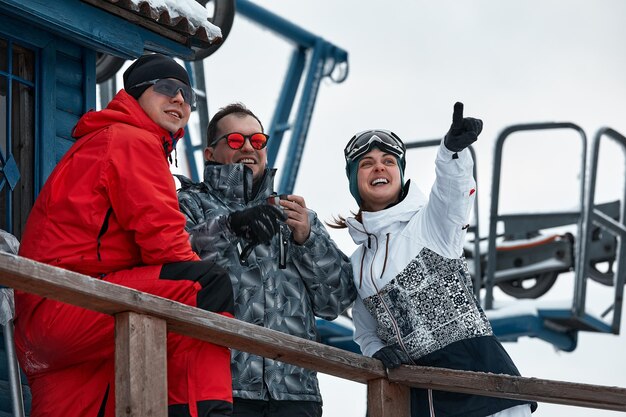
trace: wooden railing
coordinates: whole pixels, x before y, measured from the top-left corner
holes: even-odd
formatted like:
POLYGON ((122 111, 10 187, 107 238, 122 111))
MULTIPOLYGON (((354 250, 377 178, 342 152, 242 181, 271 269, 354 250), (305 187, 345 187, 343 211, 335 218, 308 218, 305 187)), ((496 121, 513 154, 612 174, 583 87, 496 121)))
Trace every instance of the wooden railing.
POLYGON ((0 284, 114 316, 116 323, 115 382, 116 416, 167 416, 166 343, 166 330, 289 363, 346 379, 367 384, 368 417, 400 417, 409 415, 409 386, 516 399, 521 399, 610 410, 626 411, 626 388, 591 385, 541 379, 411 366, 404 366, 387 372, 378 360, 225 317, 176 302, 5 253, 0 253, 0 284))

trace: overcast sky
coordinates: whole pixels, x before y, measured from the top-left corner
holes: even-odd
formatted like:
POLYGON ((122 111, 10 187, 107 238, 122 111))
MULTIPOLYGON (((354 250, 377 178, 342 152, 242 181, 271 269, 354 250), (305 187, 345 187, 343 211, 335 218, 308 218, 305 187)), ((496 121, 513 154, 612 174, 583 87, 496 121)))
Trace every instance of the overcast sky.
MULTIPOLYGON (((341 47, 349 52, 350 73, 342 85, 325 81, 321 85, 295 189, 324 221, 357 208, 347 189, 342 150, 346 142, 356 132, 369 128, 390 128, 407 141, 441 137, 449 128, 454 101, 464 101, 467 115, 483 118, 485 127, 476 145, 482 237, 487 234, 494 142, 503 128, 514 124, 553 121, 574 122, 583 128, 590 140, 605 125, 626 134, 626 55, 622 47, 626 36, 626 2, 619 0, 450 1, 292 0, 264 0, 257 3, 341 47)), ((219 51, 205 61, 210 113, 232 101, 243 101, 268 125, 271 119, 293 45, 242 18, 236 18, 231 34, 219 51)), ((562 210, 577 207, 581 141, 574 132, 553 135, 516 135, 505 145, 500 206, 504 212, 562 210)), ((504 345, 524 376, 626 387, 626 337, 580 333, 578 347, 573 353, 558 352, 548 343, 527 338, 504 345)), ((325 417, 360 417, 365 415, 365 386, 321 375, 325 417)), ((602 146, 598 202, 618 197, 624 183, 624 158, 618 146, 602 146)), ((413 150, 408 157, 407 175, 427 191, 432 183, 434 152, 413 150)), ((541 404, 535 416, 618 416, 617 412, 541 404)), ((564 273, 544 300, 571 300, 573 275, 564 273)), ((592 282, 590 290, 590 309, 603 310, 611 303, 611 291, 592 282)), ((334 239, 348 255, 356 248, 345 232, 331 232, 334 239)), ((499 303, 511 303, 511 299, 497 292, 499 303)))

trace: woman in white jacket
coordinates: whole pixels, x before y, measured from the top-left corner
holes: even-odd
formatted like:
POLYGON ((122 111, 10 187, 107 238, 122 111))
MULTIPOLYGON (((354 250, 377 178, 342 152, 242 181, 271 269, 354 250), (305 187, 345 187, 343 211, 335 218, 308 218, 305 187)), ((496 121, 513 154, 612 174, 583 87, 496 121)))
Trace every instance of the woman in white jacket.
MULTIPOLYGON (((476 140, 482 129, 482 120, 463 117, 463 103, 455 103, 452 127, 439 148, 436 160, 436 179, 428 200, 416 186, 404 182, 405 146, 397 135, 387 130, 368 130, 355 135, 345 148, 346 170, 350 183, 350 190, 360 207, 355 217, 340 218, 334 227, 347 227, 355 243, 360 245, 351 258, 358 295, 353 310, 356 341, 365 355, 380 359, 387 368, 408 364, 514 375, 520 375, 509 356, 493 334, 490 324, 473 294, 471 278, 462 251, 468 221, 475 194, 475 182, 472 175, 473 164, 469 151, 463 150, 476 140)), ((411 415, 444 417, 529 416, 536 403, 464 394, 418 389, 411 389, 411 415)))

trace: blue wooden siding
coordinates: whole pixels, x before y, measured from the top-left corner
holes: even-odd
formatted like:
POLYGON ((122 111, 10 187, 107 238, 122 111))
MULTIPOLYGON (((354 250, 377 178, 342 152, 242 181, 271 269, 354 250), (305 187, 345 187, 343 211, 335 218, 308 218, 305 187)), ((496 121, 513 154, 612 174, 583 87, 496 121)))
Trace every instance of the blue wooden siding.
POLYGON ((73 55, 58 51, 56 56, 55 75, 55 120, 54 139, 54 164, 56 165, 74 141, 71 136, 72 129, 86 109, 84 89, 85 85, 84 80, 85 77, 83 60, 85 57, 84 50, 78 48, 73 55))

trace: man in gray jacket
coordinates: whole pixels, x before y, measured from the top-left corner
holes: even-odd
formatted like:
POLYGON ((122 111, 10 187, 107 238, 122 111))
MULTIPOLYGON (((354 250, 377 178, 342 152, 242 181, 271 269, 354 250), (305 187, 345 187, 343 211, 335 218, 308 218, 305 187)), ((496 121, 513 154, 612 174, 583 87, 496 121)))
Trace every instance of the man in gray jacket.
MULTIPOLYGON (((267 168, 267 139, 260 121, 252 112, 240 103, 233 103, 219 110, 210 121, 207 131, 207 146, 204 151, 206 163, 203 182, 195 184, 182 176, 179 200, 181 210, 186 216, 193 249, 204 259, 210 259, 229 272, 234 291, 236 319, 311 340, 317 340, 316 316, 329 320, 335 318, 351 305, 356 296, 349 259, 337 247, 313 211, 307 208, 304 199, 298 195, 276 196, 273 186, 275 170, 267 168)), ((316 372, 232 349, 232 365, 234 408, 233 417, 319 417, 322 413, 322 404, 316 372)))

